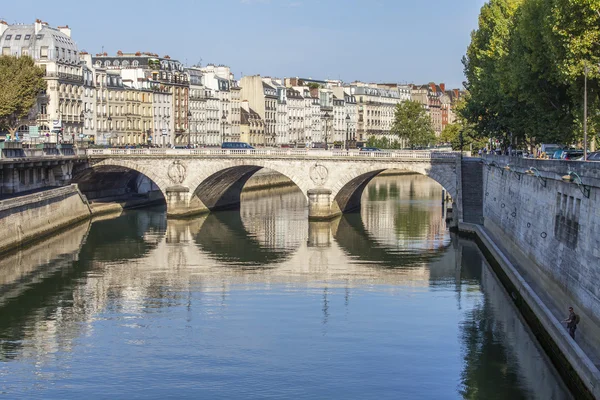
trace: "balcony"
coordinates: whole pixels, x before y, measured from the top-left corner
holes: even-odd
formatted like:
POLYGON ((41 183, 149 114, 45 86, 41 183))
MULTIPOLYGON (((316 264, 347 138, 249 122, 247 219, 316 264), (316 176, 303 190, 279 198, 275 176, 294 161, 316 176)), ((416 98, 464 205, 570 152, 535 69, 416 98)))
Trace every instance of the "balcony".
POLYGON ((83 77, 81 76, 67 73, 59 72, 46 72, 44 77, 53 78, 58 78, 58 79, 66 81, 82 83, 83 81, 83 77))

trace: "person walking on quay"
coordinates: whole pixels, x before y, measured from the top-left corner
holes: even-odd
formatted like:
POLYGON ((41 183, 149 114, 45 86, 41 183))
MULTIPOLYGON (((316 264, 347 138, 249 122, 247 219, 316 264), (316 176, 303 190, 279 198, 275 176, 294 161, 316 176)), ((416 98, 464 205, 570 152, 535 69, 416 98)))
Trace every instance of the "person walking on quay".
POLYGON ((575 332, 577 328, 577 324, 579 323, 580 317, 576 314, 574 312, 573 307, 569 307, 569 315, 567 319, 563 320, 563 323, 567 323, 567 327, 569 332, 569 334, 574 340, 575 338, 575 332))

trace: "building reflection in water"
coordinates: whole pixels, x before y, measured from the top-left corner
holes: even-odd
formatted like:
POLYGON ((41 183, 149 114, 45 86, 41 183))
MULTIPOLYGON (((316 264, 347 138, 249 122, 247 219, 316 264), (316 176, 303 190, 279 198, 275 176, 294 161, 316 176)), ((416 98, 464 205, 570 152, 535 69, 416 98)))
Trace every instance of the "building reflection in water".
MULTIPOLYGON (((442 217, 441 187, 427 177, 411 176, 375 178, 365 190, 361 214, 349 214, 330 222, 308 223, 305 195, 290 189, 243 194, 241 211, 221 212, 183 221, 166 220, 164 209, 128 212, 115 219, 82 225, 0 260, 0 315, 0 350, 3 360, 32 360, 37 368, 52 366, 55 372, 52 383, 70 374, 69 354, 82 352, 76 343, 87 337, 102 341, 101 333, 108 325, 114 330, 128 329, 132 337, 121 338, 133 346, 152 347, 145 339, 134 335, 152 328, 153 318, 161 315, 177 331, 179 324, 192 331, 213 320, 226 321, 240 300, 240 293, 252 293, 258 288, 283 303, 290 296, 314 300, 319 316, 319 336, 340 335, 340 321, 351 319, 360 309, 355 307, 369 294, 408 305, 431 293, 431 304, 439 306, 436 292, 442 293, 444 306, 451 305, 459 319, 459 344, 455 335, 446 337, 448 347, 456 346, 462 356, 459 393, 466 398, 562 398, 563 390, 476 247, 449 234, 442 217)), ((315 310, 293 310, 293 319, 302 319, 315 310)), ((50 383, 30 376, 24 380, 33 386, 50 383)), ((12 372, 9 363, 0 366, 1 375, 12 372)), ((403 329, 393 334, 413 341, 403 329)), ((437 311, 422 308, 415 317, 437 311)), ((250 295, 241 299, 254 304, 258 300, 250 295)), ((389 324, 398 324, 397 318, 387 315, 389 324)), ((243 322, 235 329, 247 329, 243 322)), ((368 314, 381 311, 369 308, 368 314)), ((273 325, 269 318, 261 322, 273 325)))

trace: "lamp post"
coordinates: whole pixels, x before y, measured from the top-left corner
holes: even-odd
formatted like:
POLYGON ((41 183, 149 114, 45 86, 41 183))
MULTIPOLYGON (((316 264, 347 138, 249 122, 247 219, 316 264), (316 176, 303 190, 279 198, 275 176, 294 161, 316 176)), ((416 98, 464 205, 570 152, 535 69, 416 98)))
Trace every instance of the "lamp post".
POLYGON ((107 119, 108 123, 109 131, 109 144, 112 148, 112 117, 109 115, 107 119))
POLYGON ((588 98, 587 93, 587 78, 589 71, 589 69, 587 65, 586 65, 584 69, 584 119, 583 123, 584 137, 584 161, 587 161, 588 156, 587 151, 587 118, 588 114, 587 109, 587 102, 588 98))
POLYGON ((346 139, 345 148, 347 152, 349 149, 349 133, 350 117, 348 113, 345 119, 346 121, 347 130, 346 128, 346 139))
POLYGON ((82 120, 82 129, 80 135, 80 146, 83 147, 83 135, 85 124, 85 113, 82 111, 80 115, 80 119, 82 120))
POLYGON ((328 132, 329 118, 330 116, 328 112, 326 112, 324 116, 325 120, 325 149, 328 150, 328 132))
POLYGON ((187 114, 188 116, 188 142, 187 144, 188 148, 191 148, 191 124, 192 112, 190 111, 189 110, 187 114))
POLYGON ((225 129, 226 117, 225 110, 223 110, 222 119, 222 126, 221 145, 221 147, 224 141, 225 133, 225 129))

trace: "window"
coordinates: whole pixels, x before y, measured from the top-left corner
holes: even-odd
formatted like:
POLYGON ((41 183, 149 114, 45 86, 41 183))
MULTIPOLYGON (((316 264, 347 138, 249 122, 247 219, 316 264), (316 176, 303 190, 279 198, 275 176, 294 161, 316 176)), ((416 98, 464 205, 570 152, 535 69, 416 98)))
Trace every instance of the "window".
POLYGON ((28 47, 22 47, 21 52, 21 56, 27 56, 29 55, 29 51, 28 47))
POLYGON ((31 36, 32 35, 29 34, 25 35, 24 40, 30 40, 31 36))
POLYGON ((10 56, 10 47, 3 47, 2 50, 2 55, 5 56, 10 56))
POLYGON ((15 40, 20 40, 22 36, 23 35, 16 35, 15 38, 15 40))
POLYGON ((36 37, 36 39, 40 40, 41 39, 42 39, 44 35, 42 34, 37 34, 36 37))
POLYGON ((12 36, 13 35, 6 35, 5 40, 11 40, 12 36))

